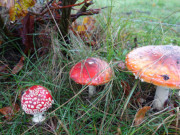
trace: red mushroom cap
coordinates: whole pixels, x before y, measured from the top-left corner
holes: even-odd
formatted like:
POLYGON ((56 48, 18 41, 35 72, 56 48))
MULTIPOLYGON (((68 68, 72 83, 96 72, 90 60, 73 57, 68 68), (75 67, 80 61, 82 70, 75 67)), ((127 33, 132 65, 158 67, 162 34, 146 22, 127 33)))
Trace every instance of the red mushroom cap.
POLYGON ((173 88, 178 89, 180 88, 180 48, 179 46, 165 45, 161 45, 155 46, 151 45, 151 46, 140 47, 140 48, 135 49, 129 53, 126 57, 126 62, 127 68, 131 71, 138 77, 143 80, 147 82, 152 83, 158 86, 173 88))
POLYGON ((41 113, 45 111, 49 108, 51 107, 53 102, 52 97, 49 91, 44 87, 39 85, 35 85, 31 87, 26 91, 25 92, 22 96, 21 99, 21 104, 22 108, 27 114, 31 114, 33 115, 39 113, 41 113))
POLYGON ((70 78, 71 78, 77 83, 84 85, 86 84, 91 85, 101 85, 106 83, 109 82, 112 77, 113 72, 108 63, 98 58, 87 58, 87 59, 82 61, 78 63, 74 66, 72 68, 70 71, 70 78))

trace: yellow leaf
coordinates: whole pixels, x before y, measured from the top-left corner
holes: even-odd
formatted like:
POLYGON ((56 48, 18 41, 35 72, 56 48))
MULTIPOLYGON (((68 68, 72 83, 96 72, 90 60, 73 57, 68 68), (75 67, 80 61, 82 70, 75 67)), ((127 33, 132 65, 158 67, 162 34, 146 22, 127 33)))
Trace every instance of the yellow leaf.
POLYGON ((154 3, 151 5, 154 7, 157 5, 154 3))
POLYGON ((36 1, 37 0, 15 0, 15 2, 14 6, 10 7, 9 12, 10 16, 10 20, 13 21, 17 18, 16 17, 20 18, 18 17, 24 17, 28 12, 28 8, 29 8, 35 5, 36 1))
POLYGON ((80 24, 75 21, 72 25, 72 30, 75 35, 79 35, 81 38, 83 40, 87 43, 91 45, 93 45, 97 42, 95 41, 93 41, 92 38, 93 33, 95 28, 96 28, 95 25, 96 20, 92 17, 90 16, 91 17, 87 16, 89 17, 84 17, 83 22, 80 24))
POLYGON ((93 17, 89 16, 90 17, 85 17, 83 20, 83 25, 94 25, 96 21, 93 17))
POLYGON ((85 26, 81 25, 77 26, 77 31, 79 32, 86 31, 86 30, 85 26))
POLYGON ((88 18, 90 17, 85 17, 83 20, 83 24, 87 24, 90 19, 88 18))
POLYGON ((152 108, 149 106, 144 106, 143 108, 139 109, 135 116, 134 123, 135 126, 137 126, 142 123, 142 122, 144 119, 146 112, 152 108))
POLYGON ((15 11, 15 7, 11 7, 9 10, 10 20, 14 21, 15 19, 15 15, 16 15, 15 11))

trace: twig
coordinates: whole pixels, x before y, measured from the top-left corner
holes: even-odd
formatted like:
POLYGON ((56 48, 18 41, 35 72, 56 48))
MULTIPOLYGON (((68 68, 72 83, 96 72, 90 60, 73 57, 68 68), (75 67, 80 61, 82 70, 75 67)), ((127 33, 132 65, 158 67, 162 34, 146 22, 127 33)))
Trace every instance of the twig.
MULTIPOLYGON (((87 0, 84 0, 84 1, 76 4, 64 6, 53 7, 49 7, 49 9, 47 9, 43 12, 41 13, 37 13, 29 11, 29 13, 33 15, 42 16, 48 12, 49 10, 50 8, 50 10, 57 9, 71 8, 75 6, 79 6, 82 5, 82 4, 87 2, 87 0)), ((49 4, 46 4, 46 8, 47 6, 49 4)))
POLYGON ((47 8, 47 4, 48 6, 55 0, 52 0, 46 4, 45 7, 42 8, 40 12, 42 12, 47 8))
POLYGON ((72 17, 72 22, 73 22, 84 12, 86 12, 87 8, 94 3, 92 1, 88 3, 86 2, 76 14, 76 15, 73 19, 72 17))
POLYGON ((77 17, 76 13, 75 16, 73 13, 71 16, 72 20, 74 17, 75 21, 78 17, 82 16, 85 16, 90 15, 99 14, 99 13, 101 9, 91 9, 85 12, 80 13, 77 17))
MULTIPOLYGON (((82 16, 86 16, 90 15, 99 14, 99 13, 101 9, 92 9, 90 10, 89 10, 85 12, 82 12, 81 15, 80 13, 78 17, 82 16)), ((44 17, 41 19, 42 18, 37 18, 36 21, 48 20, 52 20, 54 18, 55 20, 59 20, 61 17, 62 16, 58 17, 54 17, 53 18, 48 17, 44 17)), ((75 14, 73 14, 69 17, 73 20, 74 18, 76 20, 77 19, 77 15, 75 14)))

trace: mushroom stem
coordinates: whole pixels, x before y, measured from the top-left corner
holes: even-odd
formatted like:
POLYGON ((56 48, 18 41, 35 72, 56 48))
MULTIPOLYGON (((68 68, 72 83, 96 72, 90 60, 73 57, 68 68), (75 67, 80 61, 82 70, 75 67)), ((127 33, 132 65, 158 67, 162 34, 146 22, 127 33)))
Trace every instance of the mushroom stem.
POLYGON ((38 113, 33 115, 35 116, 32 118, 33 123, 34 122, 37 123, 41 122, 45 120, 45 116, 42 115, 45 113, 38 113))
POLYGON ((165 87, 157 86, 154 99, 153 104, 153 108, 158 110, 162 110, 164 108, 164 104, 167 99, 168 99, 169 92, 169 88, 165 87))
POLYGON ((89 98, 91 98, 96 92, 96 86, 90 85, 89 86, 89 98))

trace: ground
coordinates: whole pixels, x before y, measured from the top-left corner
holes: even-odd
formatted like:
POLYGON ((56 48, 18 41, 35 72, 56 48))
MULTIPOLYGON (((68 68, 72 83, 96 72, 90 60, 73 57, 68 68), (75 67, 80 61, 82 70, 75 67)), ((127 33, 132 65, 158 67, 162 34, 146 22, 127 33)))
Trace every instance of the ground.
MULTIPOLYGON (((37 50, 32 54, 27 55, 22 69, 20 72, 1 79, 0 84, 0 108, 11 106, 16 102, 20 107, 20 96, 22 92, 32 85, 41 85, 47 88, 51 91, 54 101, 53 107, 49 109, 46 114, 48 117, 44 123, 34 125, 31 120, 33 116, 25 114, 21 108, 10 120, 6 120, 3 115, 0 115, 0 126, 1 134, 11 134, 15 135, 24 134, 28 135, 31 134, 87 134, 130 135, 138 135, 180 134, 180 128, 179 111, 177 106, 180 106, 180 101, 176 90, 172 90, 172 94, 167 102, 168 106, 165 110, 160 112, 150 109, 146 114, 141 124, 137 126, 134 125, 134 119, 138 110, 145 106, 152 107, 152 103, 155 90, 154 85, 139 81, 132 94, 133 95, 129 95, 136 81, 133 75, 128 71, 117 66, 118 61, 124 62, 127 54, 134 48, 149 45, 167 45, 171 44, 180 46, 180 12, 179 10, 180 4, 179 0, 103 0, 96 0, 90 8, 100 8, 105 7, 100 14, 93 16, 96 20, 96 27, 93 38, 96 42, 96 46, 92 47, 86 44, 82 40, 71 33, 72 41, 72 45, 68 50, 62 47, 61 43, 58 39, 55 31, 50 34, 51 40, 50 49, 44 55, 39 55, 39 51, 44 48, 43 46, 37 50), (108 62, 114 71, 114 76, 108 84, 97 87, 97 92, 92 98, 88 99, 87 87, 76 83, 69 78, 69 72, 72 66, 79 61, 88 57, 98 57, 108 62), (66 50, 69 55, 69 58, 63 56, 61 52, 62 49, 66 50)), ((18 60, 13 58, 13 56, 23 54, 21 46, 17 43, 12 48, 18 48, 19 52, 9 57, 7 62, 12 61, 12 65, 16 64, 18 60)), ((5 49, 1 55, 6 54, 5 60, 8 53, 5 49)), ((82 17, 78 21, 80 21, 84 18, 82 17)), ((43 30, 46 27, 42 26, 43 30)), ((38 44, 35 40, 34 42, 38 44)))

